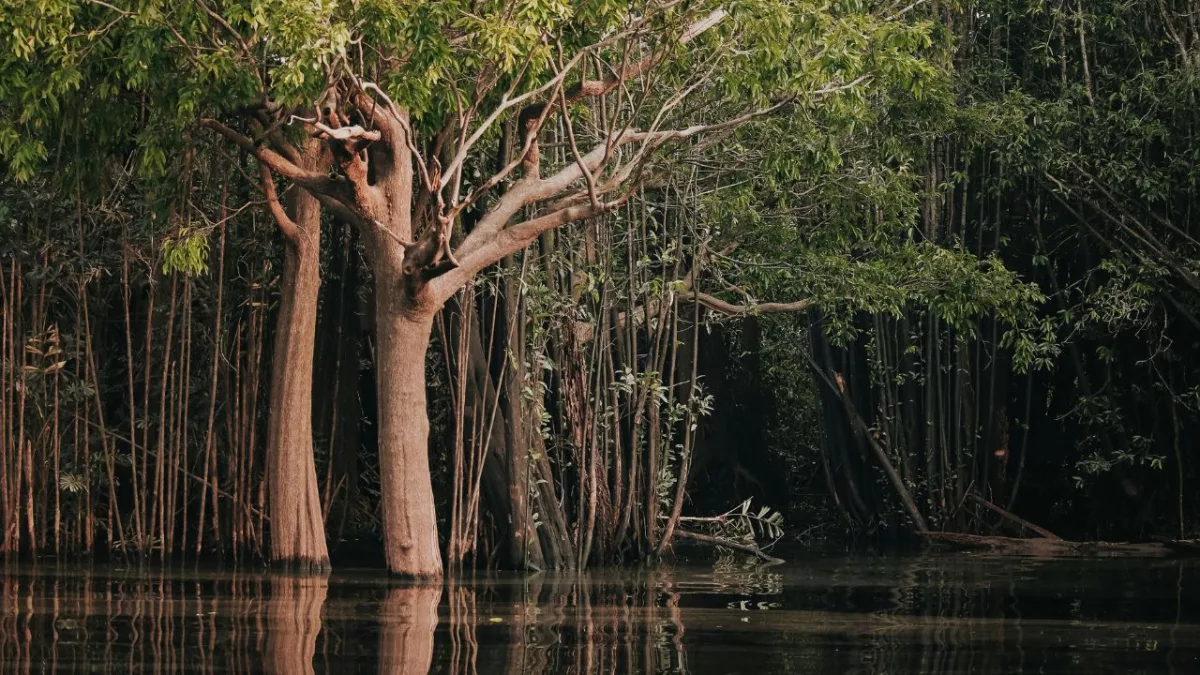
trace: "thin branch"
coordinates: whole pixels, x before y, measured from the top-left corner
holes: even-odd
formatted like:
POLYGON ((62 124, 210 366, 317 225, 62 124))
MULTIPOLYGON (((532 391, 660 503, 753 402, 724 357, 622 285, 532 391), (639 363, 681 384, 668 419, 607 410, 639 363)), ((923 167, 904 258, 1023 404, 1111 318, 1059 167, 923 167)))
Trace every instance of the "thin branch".
MULTIPOLYGON (((505 94, 500 103, 468 139, 459 148, 442 177, 439 189, 445 188, 449 183, 452 175, 465 160, 468 152, 497 120, 507 111, 552 90, 557 91, 565 79, 584 57, 623 38, 634 34, 648 18, 643 16, 634 26, 580 50, 545 84, 514 98, 509 98, 512 88, 505 94)), ((645 59, 623 69, 619 74, 605 80, 592 81, 584 80, 569 89, 562 107, 588 97, 594 97, 608 93, 627 80, 640 75, 661 61, 663 55, 659 54, 645 59)), ((680 43, 685 44, 722 21, 728 15, 724 9, 718 9, 688 27, 681 36, 680 43)), ((528 119, 537 114, 544 123, 545 110, 522 111, 522 117, 528 119)), ((540 122, 536 128, 540 131, 540 122)))
POLYGON ((1160 15, 1170 36, 1177 46, 1185 64, 1190 61, 1188 51, 1184 41, 1176 30, 1174 25, 1164 4, 1164 0, 1156 0, 1160 15))
POLYGON ((217 22, 229 33, 237 40, 242 49, 244 55, 248 58, 253 58, 253 52, 247 40, 237 31, 233 27, 227 20, 218 13, 208 7, 206 3, 202 0, 195 0, 202 10, 217 22))
POLYGON ((886 21, 893 21, 901 17, 910 11, 921 5, 925 4, 929 0, 917 0, 900 10, 886 18, 886 21))
POLYGON ((813 301, 808 299, 791 302, 769 302, 757 304, 748 304, 740 305, 731 303, 706 293, 700 292, 689 292, 680 295, 680 301, 694 301, 707 308, 720 313, 732 316, 755 314, 805 311, 813 306, 813 301))
MULTIPOLYGON (((407 115, 403 114, 389 96, 376 84, 372 82, 360 81, 361 93, 371 102, 373 106, 377 104, 374 98, 369 96, 367 92, 373 92, 383 100, 387 110, 392 116, 391 123, 404 135, 404 147, 413 155, 421 182, 432 190, 431 178, 427 170, 427 164, 420 149, 416 146, 411 128, 407 121, 407 115)), ((364 113, 368 112, 360 100, 359 107, 364 113)), ((392 138, 388 142, 393 145, 397 144, 396 139, 392 138)), ((393 152, 398 152, 397 148, 393 147, 393 152)))

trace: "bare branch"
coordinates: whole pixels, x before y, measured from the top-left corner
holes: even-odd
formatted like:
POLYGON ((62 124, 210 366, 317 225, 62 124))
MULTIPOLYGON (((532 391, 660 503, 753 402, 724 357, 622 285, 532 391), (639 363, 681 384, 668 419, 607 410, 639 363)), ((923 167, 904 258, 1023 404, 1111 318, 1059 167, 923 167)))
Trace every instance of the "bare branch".
POLYGON ((929 0, 918 0, 899 10, 886 18, 889 22, 897 19, 919 6, 926 3, 929 0))
MULTIPOLYGON (((567 134, 574 159, 586 181, 589 197, 593 205, 599 205, 595 177, 584 162, 577 143, 573 125, 569 114, 564 114, 563 118, 565 122, 567 134)), ((566 111, 567 107, 566 97, 560 89, 559 97, 563 110, 566 111)))
MULTIPOLYGON (((644 16, 630 27, 594 44, 579 50, 549 81, 539 87, 514 98, 508 98, 520 80, 515 81, 499 104, 466 141, 460 144, 455 156, 447 166, 441 180, 440 189, 448 185, 452 176, 465 160, 469 151, 498 119, 507 111, 539 97, 549 91, 557 91, 565 79, 575 68, 584 57, 635 33, 648 19, 644 16)), ((639 76, 661 61, 663 54, 658 54, 646 58, 622 69, 617 75, 603 80, 585 80, 567 90, 563 107, 587 97, 599 96, 611 91, 627 80, 639 76)), ((718 9, 688 27, 680 37, 680 44, 686 44, 722 21, 728 14, 722 9, 718 9)), ((525 121, 539 116, 539 125, 530 133, 536 133, 545 118, 543 106, 534 106, 520 115, 525 121)))
POLYGON ((590 203, 558 210, 504 229, 489 241, 466 256, 460 255, 458 267, 433 280, 430 286, 439 302, 443 302, 478 272, 494 262, 525 248, 541 234, 572 222, 589 219, 615 210, 628 199, 628 194, 619 199, 594 205, 590 203))
POLYGON ((700 533, 679 529, 675 529, 674 535, 722 548, 734 550, 750 554, 755 556, 769 565, 782 564, 783 560, 772 556, 763 551, 759 547, 700 533))
POLYGON ((723 9, 718 8, 709 14, 706 18, 694 23, 687 28, 681 36, 679 40, 681 44, 686 44, 701 34, 722 21, 729 14, 723 9))
MULTIPOLYGON (((569 223, 607 213, 626 201, 632 193, 626 191, 617 200, 601 201, 600 196, 610 192, 617 192, 638 181, 654 150, 665 143, 737 127, 751 120, 771 113, 805 96, 817 96, 848 90, 870 79, 865 75, 849 83, 786 97, 765 108, 752 110, 718 123, 693 125, 682 129, 662 130, 657 128, 664 115, 657 115, 650 131, 636 131, 627 127, 615 134, 609 134, 586 155, 580 156, 572 126, 567 129, 575 160, 547 179, 527 171, 487 212, 454 253, 460 265, 431 282, 436 298, 446 299, 477 272, 499 259, 522 249, 542 233, 569 223), (505 226, 521 209, 559 196, 580 179, 586 180, 587 189, 556 200, 545 214, 510 227, 505 226), (607 167, 617 149, 633 142, 642 146, 599 185, 594 177, 607 167)), ((811 302, 771 303, 750 307, 735 305, 705 294, 692 294, 692 299, 717 311, 728 313, 799 311, 809 307, 811 302)), ((565 109, 572 99, 558 89, 548 105, 531 107, 522 112, 521 118, 526 130, 525 152, 529 151, 550 108, 565 109), (537 110, 537 119, 533 122, 530 110, 537 110)), ((621 83, 625 73, 641 70, 645 60, 622 70, 622 75, 596 84, 583 82, 574 94, 582 97, 611 90, 621 83)), ((477 187, 468 198, 453 208, 447 216, 453 218, 483 193, 477 187)), ((482 189, 488 189, 513 168, 511 164, 486 182, 482 189)), ((445 258, 454 261, 447 248, 445 258)), ((697 83, 686 88, 691 91, 697 83)))
POLYGON ((813 307, 813 301, 808 299, 791 302, 772 302, 740 305, 731 303, 706 293, 700 292, 687 292, 680 295, 680 301, 694 301, 707 308, 720 313, 733 316, 739 315, 803 311, 813 307))
POLYGON ((1179 50, 1184 63, 1189 63, 1189 54, 1185 43, 1176 29, 1173 22, 1170 17, 1163 0, 1157 0, 1160 15, 1167 30, 1169 35, 1176 44, 1179 50))
POLYGON ((360 126, 355 125, 332 128, 322 123, 316 118, 304 118, 292 114, 290 122, 301 121, 311 125, 326 138, 343 142, 375 142, 381 140, 381 132, 377 130, 367 130, 360 126))
POLYGON ((557 90, 568 75, 585 55, 604 45, 611 43, 613 38, 606 40, 581 50, 550 80, 538 88, 529 91, 514 98, 508 98, 520 80, 515 81, 494 110, 466 140, 460 143, 455 155, 446 168, 441 181, 440 189, 448 185, 453 174, 461 167, 469 152, 495 122, 506 112, 549 91, 557 90))
POLYGON ((102 0, 85 0, 90 4, 97 5, 111 10, 123 16, 134 16, 134 13, 123 10, 109 3, 102 0))

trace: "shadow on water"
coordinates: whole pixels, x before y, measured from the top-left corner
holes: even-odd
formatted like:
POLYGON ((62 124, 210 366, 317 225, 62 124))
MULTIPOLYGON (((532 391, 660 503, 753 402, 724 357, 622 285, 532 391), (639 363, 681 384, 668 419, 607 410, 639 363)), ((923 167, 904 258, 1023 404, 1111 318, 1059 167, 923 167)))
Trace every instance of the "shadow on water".
POLYGON ((994 673, 1200 673, 1200 567, 1189 561, 1107 560, 1046 561, 976 557, 904 559, 817 559, 775 568, 744 567, 728 562, 705 568, 599 571, 581 575, 457 579, 438 586, 399 585, 372 573, 341 572, 328 579, 234 572, 64 567, 0 567, 0 673, 385 673, 391 675, 611 675, 641 673, 813 673, 909 674, 994 673))

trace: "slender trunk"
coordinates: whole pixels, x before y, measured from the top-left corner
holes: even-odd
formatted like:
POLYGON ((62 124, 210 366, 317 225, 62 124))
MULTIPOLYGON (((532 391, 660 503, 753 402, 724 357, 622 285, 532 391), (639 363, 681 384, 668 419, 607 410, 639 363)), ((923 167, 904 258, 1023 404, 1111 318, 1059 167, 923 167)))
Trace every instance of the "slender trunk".
POLYGON ((385 554, 389 571, 398 576, 432 578, 441 577, 442 567, 428 457, 429 426, 426 396, 425 358, 432 331, 434 313, 412 311, 405 307, 405 293, 395 279, 381 274, 377 278, 377 345, 379 432, 379 454, 385 554))
POLYGON ((228 182, 222 184, 221 207, 221 217, 216 282, 217 294, 214 312, 213 343, 211 358, 210 387, 205 440, 202 446, 203 477, 199 501, 199 515, 197 521, 195 550, 198 557, 201 553, 203 548, 206 501, 211 483, 213 530, 214 539, 219 538, 219 530, 217 526, 218 508, 216 488, 217 476, 214 428, 221 358, 222 315, 224 292, 224 279, 226 232, 225 221, 227 212, 228 182))
MULTIPOLYGON (((499 296, 493 310, 497 316, 490 322, 494 335, 491 341, 492 372, 500 371, 506 374, 497 377, 496 387, 501 391, 498 401, 503 418, 504 443, 494 450, 503 451, 506 470, 505 480, 509 505, 510 524, 508 543, 510 561, 518 569, 545 570, 546 562, 543 556, 530 498, 535 484, 532 478, 530 461, 531 449, 530 437, 538 428, 530 429, 531 414, 536 419, 533 403, 524 401, 521 392, 523 387, 527 386, 524 360, 526 352, 523 325, 525 308, 510 276, 499 283, 499 296)), ((509 259, 502 264, 511 269, 514 263, 509 259)))
POLYGON ((266 461, 268 497, 271 533, 270 558, 273 563, 307 572, 324 572, 330 570, 313 449, 312 408, 312 380, 319 284, 319 239, 320 207, 316 199, 297 190, 292 207, 298 235, 296 240, 287 240, 281 286, 281 296, 272 365, 266 461))

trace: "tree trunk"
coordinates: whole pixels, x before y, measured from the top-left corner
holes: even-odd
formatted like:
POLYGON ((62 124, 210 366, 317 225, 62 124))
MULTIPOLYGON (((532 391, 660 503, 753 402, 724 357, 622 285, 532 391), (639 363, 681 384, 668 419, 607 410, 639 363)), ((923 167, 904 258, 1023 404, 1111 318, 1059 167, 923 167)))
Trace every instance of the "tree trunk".
POLYGON ((413 311, 400 284, 379 274, 376 289, 379 445, 385 556, 389 572, 399 576, 421 578, 441 577, 442 567, 428 457, 429 426, 426 401, 425 358, 431 335, 434 311, 413 311))
POLYGON ((271 539, 270 556, 272 563, 306 572, 328 572, 329 561, 313 453, 312 407, 312 378, 319 285, 319 232, 320 208, 317 199, 296 189, 292 204, 298 238, 286 240, 278 323, 275 338, 266 460, 271 539))

